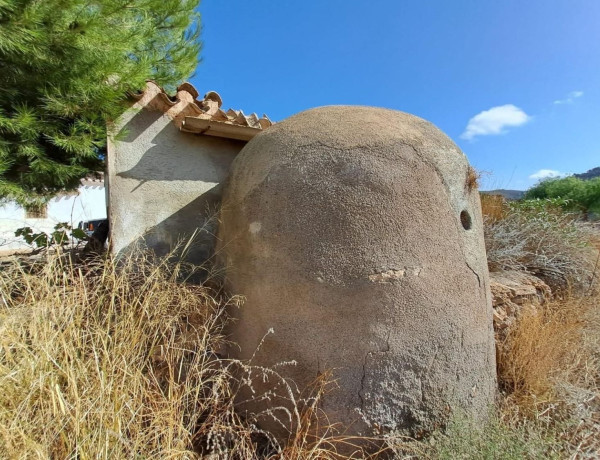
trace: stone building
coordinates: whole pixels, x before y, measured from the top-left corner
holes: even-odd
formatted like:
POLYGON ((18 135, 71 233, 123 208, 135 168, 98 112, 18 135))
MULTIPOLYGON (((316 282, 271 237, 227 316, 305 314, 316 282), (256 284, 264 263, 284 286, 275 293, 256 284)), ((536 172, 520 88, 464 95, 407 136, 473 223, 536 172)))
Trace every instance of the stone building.
POLYGON ((210 257, 214 242, 214 222, 221 195, 222 183, 227 177, 231 162, 249 140, 273 123, 265 116, 246 115, 241 111, 223 110, 220 96, 212 91, 199 100, 197 90, 187 82, 180 86, 175 97, 171 98, 155 82, 148 82, 144 92, 137 96, 131 108, 113 125, 108 147, 109 218, 111 226, 110 240, 113 253, 121 253, 136 247, 148 247, 160 255, 166 254, 179 242, 195 235, 194 242, 187 256, 188 262, 201 263, 210 257))
MULTIPOLYGON (((243 307, 233 312, 237 320, 230 326, 230 356, 272 369, 304 389, 322 373, 330 370, 337 389, 324 395, 319 407, 344 435, 359 437, 398 432, 416 436, 443 426, 456 410, 483 422, 495 400, 496 378, 491 298, 479 195, 466 155, 442 132, 428 121, 406 113, 374 107, 331 106, 311 109, 288 118, 251 140, 233 162, 222 205, 218 255, 225 273, 227 290, 246 297, 243 307)), ((288 435, 279 422, 294 412, 287 391, 278 378, 257 376, 252 389, 271 396, 257 405, 249 394, 247 410, 262 415, 260 422, 271 431, 279 431, 283 440, 288 435)))

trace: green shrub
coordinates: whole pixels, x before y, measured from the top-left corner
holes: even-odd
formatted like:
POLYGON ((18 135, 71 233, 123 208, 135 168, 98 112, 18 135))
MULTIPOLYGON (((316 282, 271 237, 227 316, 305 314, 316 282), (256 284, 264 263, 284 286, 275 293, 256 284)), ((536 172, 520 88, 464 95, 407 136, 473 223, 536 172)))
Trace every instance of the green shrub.
POLYGON ((22 237, 27 244, 38 249, 44 249, 61 247, 69 244, 75 242, 75 240, 84 241, 89 239, 85 232, 81 229, 77 228, 73 229, 68 223, 58 223, 54 228, 53 233, 39 232, 34 232, 31 227, 23 227, 16 230, 14 235, 17 237, 22 237))
POLYGON ((525 200, 534 199, 548 199, 561 198, 565 200, 563 204, 566 210, 581 211, 587 214, 592 213, 596 215, 600 215, 600 176, 589 180, 584 180, 571 176, 564 178, 550 179, 542 181, 527 191, 525 195, 525 200))
POLYGON ((458 416, 453 419, 444 434, 434 438, 432 458, 442 460, 472 459, 477 460, 510 460, 558 458, 559 443, 550 432, 531 422, 520 426, 512 427, 494 417, 483 429, 463 417, 458 416))

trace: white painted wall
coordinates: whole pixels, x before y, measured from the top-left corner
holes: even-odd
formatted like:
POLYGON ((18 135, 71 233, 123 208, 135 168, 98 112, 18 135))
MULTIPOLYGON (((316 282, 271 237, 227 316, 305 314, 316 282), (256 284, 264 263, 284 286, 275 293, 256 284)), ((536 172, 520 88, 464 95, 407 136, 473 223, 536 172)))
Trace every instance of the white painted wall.
POLYGON ((27 244, 20 238, 15 237, 14 233, 18 228, 30 226, 34 232, 52 232, 57 223, 67 222, 75 228, 80 221, 100 219, 106 218, 106 203, 104 186, 99 184, 98 186, 80 186, 77 194, 63 195, 52 199, 47 205, 47 219, 36 219, 26 218, 26 210, 13 202, 0 203, 0 253, 8 253, 29 248, 27 244))

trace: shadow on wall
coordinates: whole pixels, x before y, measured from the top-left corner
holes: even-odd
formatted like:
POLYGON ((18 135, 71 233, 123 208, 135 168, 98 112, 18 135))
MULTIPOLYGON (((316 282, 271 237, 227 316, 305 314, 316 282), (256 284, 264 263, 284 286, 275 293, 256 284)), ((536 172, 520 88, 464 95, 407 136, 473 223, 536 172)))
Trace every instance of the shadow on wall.
MULTIPOLYGON (((136 141, 141 134, 145 132, 156 122, 163 116, 163 112, 156 110, 149 110, 137 109, 137 111, 125 125, 120 130, 114 138, 120 142, 131 143, 136 141)), ((157 101, 158 97, 155 97, 147 106, 152 106, 159 103, 157 101)))
POLYGON ((161 257, 167 256, 177 248, 174 255, 184 258, 186 262, 199 266, 203 265, 212 258, 216 240, 216 235, 218 228, 218 212, 221 201, 221 186, 217 185, 156 225, 149 228, 137 239, 122 249, 123 254, 139 250, 151 250, 156 256, 161 257), (185 245, 185 254, 181 253, 185 245))
POLYGON ((198 149, 186 144, 193 144, 200 136, 182 133, 173 122, 157 123, 162 114, 155 112, 142 111, 136 114, 124 127, 121 131, 127 133, 125 139, 120 141, 133 144, 137 139, 140 145, 146 144, 147 149, 137 164, 128 170, 117 173, 118 176, 138 180, 143 183, 149 180, 164 181, 186 180, 213 183, 221 183, 228 173, 229 165, 231 161, 223 157, 223 150, 234 150, 238 153, 246 143, 242 141, 202 136, 202 148, 198 149), (141 137, 141 133, 145 136, 153 135, 152 140, 145 142, 141 137))
POLYGON ((217 215, 221 200, 222 184, 228 177, 230 164, 246 142, 182 133, 172 121, 160 111, 140 110, 131 116, 118 134, 113 162, 115 175, 111 184, 111 210, 113 244, 117 252, 128 252, 138 248, 150 249, 159 256, 166 256, 182 241, 186 241, 194 234, 194 240, 184 258, 187 262, 202 265, 212 256, 217 228, 217 215))

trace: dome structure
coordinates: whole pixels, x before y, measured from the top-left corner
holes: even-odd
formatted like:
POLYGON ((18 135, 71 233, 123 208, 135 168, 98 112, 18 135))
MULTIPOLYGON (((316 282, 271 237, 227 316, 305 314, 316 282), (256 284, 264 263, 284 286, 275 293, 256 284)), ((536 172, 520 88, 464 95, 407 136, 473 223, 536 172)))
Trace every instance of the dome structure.
POLYGON ((339 423, 346 434, 367 436, 399 430, 414 434, 438 427, 456 409, 483 420, 494 400, 496 378, 492 310, 479 198, 473 174, 465 156, 447 136, 429 122, 403 112, 367 107, 331 106, 301 112, 255 136, 235 159, 222 204, 219 251, 229 290, 247 297, 231 329, 231 355, 267 367, 294 360, 297 365, 279 367, 281 373, 303 387, 329 369, 338 387, 324 396, 322 407, 330 423, 339 423))

